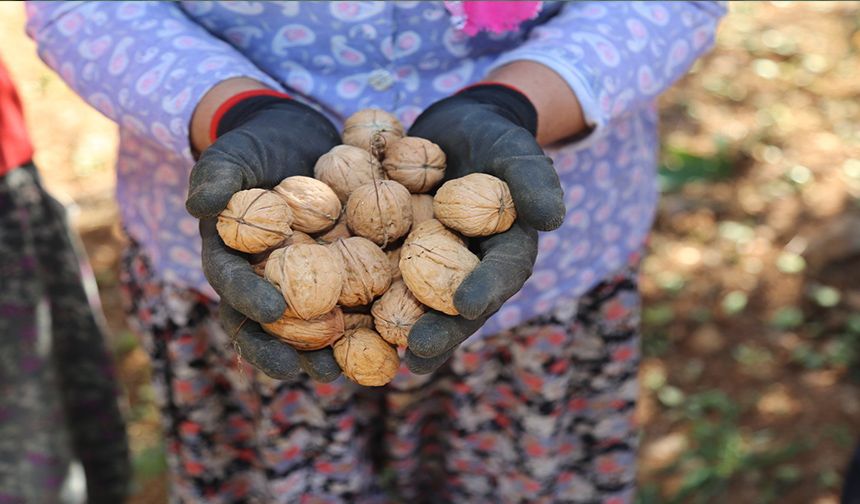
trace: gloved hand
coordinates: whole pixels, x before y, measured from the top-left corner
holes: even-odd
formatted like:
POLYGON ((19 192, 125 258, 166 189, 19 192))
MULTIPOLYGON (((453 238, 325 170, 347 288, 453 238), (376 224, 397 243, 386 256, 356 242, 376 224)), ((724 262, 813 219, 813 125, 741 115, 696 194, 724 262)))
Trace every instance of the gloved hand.
POLYGON ((341 373, 330 348, 312 352, 298 352, 285 343, 265 333, 258 322, 271 322, 278 319, 287 306, 278 289, 252 272, 247 255, 230 249, 222 241, 216 230, 217 215, 225 208, 231 196, 237 191, 258 187, 271 188, 285 178, 294 175, 312 176, 314 165, 318 158, 340 142, 338 131, 323 115, 283 94, 272 92, 252 92, 240 94, 228 101, 215 116, 213 128, 217 140, 203 152, 191 173, 186 209, 200 220, 203 271, 212 287, 221 297, 220 316, 223 326, 234 339, 241 357, 272 377, 278 379, 294 379, 303 368, 315 381, 331 381, 341 373))
POLYGON ((418 374, 429 373, 441 366, 453 353, 458 345, 480 328, 505 301, 519 291, 532 272, 538 249, 537 230, 546 231, 556 229, 561 225, 565 212, 562 189, 551 160, 536 142, 537 112, 526 96, 510 87, 497 84, 480 84, 466 89, 431 106, 418 117, 409 131, 410 136, 422 137, 438 144, 447 155, 446 179, 458 178, 474 172, 483 172, 504 180, 509 186, 518 214, 516 223, 506 232, 478 240, 482 263, 460 284, 453 301, 461 316, 450 316, 432 310, 416 322, 408 338, 408 349, 405 360, 409 369, 418 374))

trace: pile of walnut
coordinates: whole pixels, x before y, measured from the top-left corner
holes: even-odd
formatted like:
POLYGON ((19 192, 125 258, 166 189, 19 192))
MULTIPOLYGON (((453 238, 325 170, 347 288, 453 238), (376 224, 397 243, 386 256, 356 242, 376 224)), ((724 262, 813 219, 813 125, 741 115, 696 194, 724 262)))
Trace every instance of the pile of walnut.
POLYGON ((487 236, 508 230, 517 216, 507 184, 486 174, 473 174, 446 182, 432 196, 428 194, 443 180, 447 158, 438 145, 421 138, 404 137, 404 129, 395 117, 381 110, 367 109, 354 114, 346 121, 342 144, 318 159, 313 178, 293 175, 271 189, 250 189, 236 193, 218 219, 218 231, 227 246, 251 255, 255 271, 278 288, 289 306, 279 321, 263 325, 265 330, 300 350, 313 350, 332 345, 335 358, 347 377, 365 386, 380 386, 392 381, 400 365, 396 347, 405 347, 411 326, 430 308, 457 316, 452 296, 465 277, 479 264, 479 258, 469 250, 463 237, 487 236))

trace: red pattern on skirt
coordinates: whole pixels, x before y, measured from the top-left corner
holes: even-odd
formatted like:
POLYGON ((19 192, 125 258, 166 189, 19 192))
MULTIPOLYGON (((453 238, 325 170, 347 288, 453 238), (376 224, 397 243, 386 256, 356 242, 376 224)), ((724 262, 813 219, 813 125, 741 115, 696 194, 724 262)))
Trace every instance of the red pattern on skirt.
POLYGON ((295 383, 276 382, 237 360, 229 339, 217 324, 216 307, 196 293, 155 283, 144 257, 132 246, 124 264, 123 283, 130 316, 152 358, 158 400, 164 417, 175 501, 221 503, 246 502, 457 502, 625 503, 633 500, 637 428, 632 417, 638 392, 636 374, 639 361, 639 299, 634 268, 627 269, 598 285, 578 302, 525 325, 461 348, 447 365, 431 376, 414 376, 403 368, 392 384, 381 389, 363 389, 342 378, 327 385, 304 379, 295 383))

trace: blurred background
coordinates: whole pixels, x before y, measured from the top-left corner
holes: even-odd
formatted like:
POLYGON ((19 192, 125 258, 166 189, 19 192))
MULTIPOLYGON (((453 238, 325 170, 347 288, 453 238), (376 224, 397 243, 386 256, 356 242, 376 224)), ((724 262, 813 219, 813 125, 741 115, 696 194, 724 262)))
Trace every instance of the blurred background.
MULTIPOLYGON (((641 373, 642 399, 638 413, 643 430, 640 503, 707 502, 837 504, 843 469, 860 434, 860 102, 860 2, 735 2, 719 30, 716 49, 662 99, 664 152, 661 179, 664 195, 643 272, 645 355, 641 373)), ((123 384, 137 480, 136 504, 166 503, 164 450, 149 382, 147 357, 124 323, 117 290, 117 266, 123 238, 118 229, 113 170, 116 127, 80 100, 36 57, 34 45, 23 33, 24 14, 19 3, 0 2, 0 50, 22 93, 40 167, 49 191, 74 208, 75 223, 83 237, 98 279, 123 384)))

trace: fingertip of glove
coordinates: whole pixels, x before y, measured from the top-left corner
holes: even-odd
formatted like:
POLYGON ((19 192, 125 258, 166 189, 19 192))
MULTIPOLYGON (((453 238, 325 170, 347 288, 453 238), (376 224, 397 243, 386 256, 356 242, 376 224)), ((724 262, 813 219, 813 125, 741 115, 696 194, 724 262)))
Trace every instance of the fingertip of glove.
POLYGON ((489 303, 487 297, 489 293, 486 285, 480 279, 471 277, 466 278, 454 294, 453 301, 455 307, 462 317, 469 320, 475 320, 482 316, 487 309, 489 303))
POLYGON ((312 372, 308 372, 309 376, 315 381, 322 383, 328 383, 332 382, 338 378, 341 374, 340 368, 335 369, 331 369, 327 368, 322 370, 315 370, 312 372))
POLYGON ((324 348, 319 350, 309 351, 300 353, 300 358, 302 362, 302 366, 305 371, 313 380, 323 383, 328 383, 333 381, 339 377, 341 373, 341 369, 334 358, 331 348, 324 348))
POLYGON ((250 318, 263 323, 269 323, 274 322, 281 318, 287 307, 286 303, 280 293, 275 296, 262 296, 254 302, 253 309, 256 313, 249 314, 250 318))
POLYGON ((547 232, 556 230, 556 229, 560 228, 564 220, 564 216, 558 217, 551 217, 541 221, 537 223, 534 227, 539 231, 547 232))
POLYGON ((522 216, 525 222, 532 227, 540 231, 552 231, 559 228, 562 224, 565 216, 566 211, 562 196, 556 197, 550 197, 543 199, 541 203, 533 205, 534 211, 522 214, 522 216))
POLYGON ((272 323, 281 318, 286 309, 287 305, 282 296, 277 290, 257 287, 251 284, 243 289, 233 286, 221 293, 222 299, 232 304, 234 308, 256 322, 265 323, 272 323))
POLYGON ((269 368, 261 369, 262 372, 273 379, 281 381, 296 381, 300 375, 300 370, 294 368, 277 367, 273 368, 269 368))
POLYGON ((403 360, 409 370, 416 375, 425 375, 435 372, 447 359, 447 357, 440 356, 432 358, 423 358, 418 356, 408 349, 403 360))
POLYGON ((185 203, 186 210, 193 216, 199 219, 217 216, 226 206, 229 199, 225 201, 223 197, 219 194, 213 194, 216 190, 207 186, 209 184, 202 184, 190 192, 185 203))
POLYGON ((247 327, 243 327, 236 336, 236 342, 240 356, 272 378, 279 380, 294 380, 298 378, 301 370, 295 350, 285 344, 258 330, 249 329, 249 327, 259 328, 256 324, 247 327))
POLYGON ((434 357, 444 352, 448 346, 448 339, 447 334, 440 331, 431 323, 423 323, 420 319, 413 327, 408 336, 408 348, 416 355, 425 358, 429 358, 434 357))

